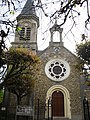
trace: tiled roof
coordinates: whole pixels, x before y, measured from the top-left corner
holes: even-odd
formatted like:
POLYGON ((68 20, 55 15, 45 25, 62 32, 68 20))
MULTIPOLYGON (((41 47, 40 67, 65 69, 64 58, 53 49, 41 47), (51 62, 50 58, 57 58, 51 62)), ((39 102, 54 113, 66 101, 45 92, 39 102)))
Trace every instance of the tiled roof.
POLYGON ((36 15, 35 8, 33 4, 33 0, 27 0, 26 4, 25 5, 20 14, 21 15, 36 15))

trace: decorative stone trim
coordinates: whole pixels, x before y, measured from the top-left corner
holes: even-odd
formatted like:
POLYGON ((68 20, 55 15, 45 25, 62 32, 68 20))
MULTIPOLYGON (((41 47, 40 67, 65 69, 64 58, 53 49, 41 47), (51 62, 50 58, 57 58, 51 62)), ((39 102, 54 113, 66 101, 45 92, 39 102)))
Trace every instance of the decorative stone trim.
POLYGON ((61 81, 65 79, 69 76, 70 72, 70 68, 68 63, 65 61, 61 59, 53 59, 48 62, 47 63, 45 67, 45 72, 48 78, 49 78, 54 81, 61 81))
MULTIPOLYGON (((64 110, 65 116, 64 117, 71 119, 71 115, 70 102, 70 97, 69 92, 64 86, 60 85, 55 85, 50 88, 49 89, 47 92, 46 97, 46 105, 45 118, 48 118, 48 100, 51 101, 52 100, 52 96, 53 92, 57 91, 61 91, 63 93, 64 97, 64 110)), ((51 117, 51 102, 49 102, 49 117, 51 117)))

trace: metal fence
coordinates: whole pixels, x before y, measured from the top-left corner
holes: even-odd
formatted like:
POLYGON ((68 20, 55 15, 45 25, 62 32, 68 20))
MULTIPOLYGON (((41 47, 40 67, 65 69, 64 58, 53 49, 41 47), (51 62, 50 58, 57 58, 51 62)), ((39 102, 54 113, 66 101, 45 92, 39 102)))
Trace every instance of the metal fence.
MULTIPOLYGON (((37 104, 35 108, 32 113, 32 115, 26 116, 22 115, 18 115, 18 113, 16 118, 16 108, 14 107, 9 107, 8 109, 4 107, 3 106, 0 110, 0 120, 42 120, 47 119, 48 120, 52 120, 52 113, 50 117, 49 113, 50 115, 49 109, 53 109, 49 107, 53 107, 51 106, 53 105, 49 106, 49 102, 50 102, 48 99, 48 104, 47 109, 48 107, 47 114, 47 118, 45 118, 45 112, 46 108, 45 104, 43 105, 41 104, 39 98, 37 101, 37 104)), ((86 96, 83 100, 83 106, 84 116, 84 120, 90 120, 90 104, 87 99, 86 96)), ((31 108, 30 109, 31 111, 31 108)))
POLYGON ((90 109, 89 106, 90 108, 89 104, 88 99, 85 97, 84 96, 83 102, 83 106, 84 116, 84 120, 90 120, 90 109))

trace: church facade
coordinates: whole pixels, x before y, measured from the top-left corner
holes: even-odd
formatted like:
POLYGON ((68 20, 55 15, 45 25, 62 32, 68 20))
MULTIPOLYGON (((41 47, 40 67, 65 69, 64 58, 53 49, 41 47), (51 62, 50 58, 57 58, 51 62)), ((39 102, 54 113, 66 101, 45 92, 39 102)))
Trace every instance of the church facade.
MULTIPOLYGON (((42 74, 38 75, 38 78, 35 82, 35 86, 32 93, 28 106, 31 106, 33 112, 31 116, 33 116, 30 118, 40 120, 47 119, 70 120, 83 120, 84 118, 83 104, 82 100, 84 96, 83 94, 83 90, 80 89, 82 88, 81 83, 80 70, 78 67, 80 60, 66 48, 65 49, 64 44, 62 40, 62 35, 63 29, 57 24, 56 20, 55 23, 50 29, 50 34, 51 36, 49 45, 46 49, 42 51, 38 51, 37 44, 37 32, 39 25, 39 19, 36 14, 34 7, 32 5, 33 1, 31 0, 27 0, 27 1, 21 13, 17 18, 17 23, 22 29, 19 35, 16 31, 15 37, 15 41, 12 43, 12 47, 18 47, 18 48, 22 47, 27 48, 31 50, 37 54, 40 58, 42 62, 42 64, 40 68, 41 73, 42 74), (53 37, 55 31, 59 31, 58 32, 60 36, 60 41, 58 42, 54 42, 53 37)), ((88 92, 88 96, 89 94, 90 92, 88 92)))

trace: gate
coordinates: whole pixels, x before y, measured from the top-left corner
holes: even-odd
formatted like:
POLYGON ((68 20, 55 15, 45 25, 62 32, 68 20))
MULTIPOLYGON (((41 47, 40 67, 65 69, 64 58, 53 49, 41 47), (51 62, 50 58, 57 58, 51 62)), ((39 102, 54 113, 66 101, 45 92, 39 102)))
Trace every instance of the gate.
POLYGON ((83 104, 84 116, 84 120, 90 120, 90 119, 89 106, 89 105, 88 101, 86 97, 85 96, 83 100, 83 104))
POLYGON ((45 110, 47 110, 47 115, 46 119, 50 120, 51 120, 55 117, 64 117, 65 116, 64 109, 64 96, 62 92, 60 91, 54 91, 52 95, 52 98, 49 98, 48 101, 47 106, 41 104, 41 102, 38 98, 37 102, 36 115, 36 119, 38 120, 45 119, 44 116, 45 118, 45 110))

